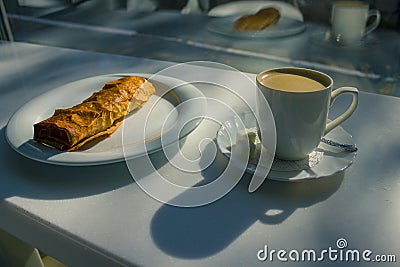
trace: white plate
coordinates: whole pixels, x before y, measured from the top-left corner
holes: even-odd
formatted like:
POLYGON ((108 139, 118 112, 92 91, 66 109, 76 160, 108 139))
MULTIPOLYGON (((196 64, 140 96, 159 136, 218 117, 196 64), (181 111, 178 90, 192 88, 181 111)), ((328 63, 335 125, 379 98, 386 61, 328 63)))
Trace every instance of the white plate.
POLYGON ((20 108, 9 120, 6 131, 6 137, 11 147, 24 156, 42 162, 60 165, 78 166, 83 165, 98 165, 122 161, 126 158, 134 158, 161 149, 161 137, 163 137, 163 146, 177 141, 185 136, 195 129, 200 122, 206 111, 206 102, 204 96, 197 88, 190 84, 186 84, 179 80, 165 76, 137 73, 135 74, 113 74, 96 76, 69 83, 41 95, 33 99, 20 108), (56 108, 67 108, 79 103, 96 91, 100 90, 105 83, 128 75, 134 75, 148 78, 156 89, 156 94, 150 97, 149 101, 139 110, 128 115, 119 129, 108 138, 101 141, 89 149, 71 152, 63 152, 37 142, 33 140, 33 124, 51 116, 56 108), (170 135, 171 129, 181 129, 178 135, 170 135), (192 101, 190 106, 180 104, 192 99, 198 99, 198 101, 192 101))
MULTIPOLYGON (((328 177, 343 171, 351 165, 356 155, 356 152, 345 152, 338 148, 327 145, 321 142, 316 151, 321 156, 318 162, 310 167, 300 170, 277 171, 272 169, 280 169, 284 166, 280 160, 276 162, 274 161, 267 177, 273 180, 286 181, 291 182, 323 178, 328 177), (274 168, 274 165, 279 165, 281 165, 276 168, 274 168)), ((241 115, 232 117, 221 126, 217 133, 217 144, 223 155, 230 159, 232 146, 235 142, 237 134, 239 130, 237 121, 242 121, 246 128, 251 128, 255 127, 255 121, 248 116, 241 115)), ((338 126, 324 137, 328 138, 328 139, 347 144, 352 144, 352 136, 343 129, 342 127, 338 126)), ((252 163, 247 163, 246 172, 254 174, 256 167, 256 165, 252 163)), ((234 165, 237 160, 243 160, 238 158, 232 161, 234 165)), ((266 174, 268 170, 264 170, 266 174)), ((240 151, 236 151, 240 154, 240 151)))
POLYGON ((251 32, 244 32, 234 31, 233 27, 235 20, 241 16, 232 16, 219 18, 215 18, 211 19, 207 26, 207 29, 212 32, 227 36, 233 37, 244 38, 272 38, 283 37, 292 35, 300 33, 305 30, 305 24, 301 21, 286 17, 281 16, 278 22, 274 25, 267 27, 263 30, 251 32))
POLYGON ((303 21, 303 16, 299 10, 295 7, 287 3, 276 1, 237 1, 223 4, 213 7, 208 13, 209 16, 218 17, 224 17, 238 15, 250 14, 254 13, 263 8, 269 7, 273 7, 278 9, 282 16, 296 20, 303 21))

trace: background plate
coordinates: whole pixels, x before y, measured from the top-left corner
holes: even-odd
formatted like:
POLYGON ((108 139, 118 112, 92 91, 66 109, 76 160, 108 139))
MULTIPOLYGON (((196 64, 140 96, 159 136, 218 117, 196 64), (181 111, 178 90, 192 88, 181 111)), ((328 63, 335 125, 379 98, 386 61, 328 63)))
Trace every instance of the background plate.
POLYGON ((279 10, 282 16, 289 18, 295 19, 296 20, 303 21, 303 16, 299 9, 290 4, 284 2, 278 1, 235 1, 216 6, 211 9, 208 13, 209 16, 218 17, 223 17, 235 15, 239 15, 250 14, 254 13, 263 8, 269 7, 273 7, 279 10))
POLYGON ((300 33, 305 30, 305 24, 301 21, 286 17, 282 16, 276 24, 259 31, 249 32, 241 32, 233 30, 233 25, 236 19, 237 19, 241 16, 231 16, 227 17, 219 18, 214 18, 210 20, 209 24, 207 25, 207 29, 212 32, 232 37, 245 38, 272 38, 283 37, 292 35, 300 33))

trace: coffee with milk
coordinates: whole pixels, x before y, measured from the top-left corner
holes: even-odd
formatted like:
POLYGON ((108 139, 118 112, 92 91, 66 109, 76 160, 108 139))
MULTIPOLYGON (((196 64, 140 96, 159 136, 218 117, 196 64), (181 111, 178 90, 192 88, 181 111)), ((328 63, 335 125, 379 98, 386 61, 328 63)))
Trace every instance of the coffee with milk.
POLYGON ((259 82, 268 87, 272 89, 280 90, 290 92, 306 92, 320 90, 326 88, 323 84, 317 81, 307 77, 295 74, 286 73, 278 72, 270 72, 260 77, 259 82))

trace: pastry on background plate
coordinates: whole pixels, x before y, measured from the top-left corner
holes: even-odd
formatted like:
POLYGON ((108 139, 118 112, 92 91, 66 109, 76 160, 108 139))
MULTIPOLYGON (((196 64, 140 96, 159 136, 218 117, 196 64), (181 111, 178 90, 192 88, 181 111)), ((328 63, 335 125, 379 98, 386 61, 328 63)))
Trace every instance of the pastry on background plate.
POLYGON ((121 124, 126 115, 132 111, 140 108, 147 102, 151 95, 155 93, 155 89, 151 83, 144 78, 136 76, 130 76, 111 81, 106 83, 100 91, 94 93, 88 98, 81 103, 70 108, 62 109, 56 109, 52 116, 40 122, 34 124, 34 140, 54 147, 63 151, 73 151, 78 149, 89 142, 102 137, 110 136, 121 124))
POLYGON ((247 32, 248 31, 257 31, 262 30, 269 26, 273 25, 277 23, 280 17, 280 13, 277 9, 272 7, 267 7, 269 8, 264 8, 258 11, 257 13, 249 15, 245 15, 239 18, 234 22, 233 29, 235 31, 247 32))

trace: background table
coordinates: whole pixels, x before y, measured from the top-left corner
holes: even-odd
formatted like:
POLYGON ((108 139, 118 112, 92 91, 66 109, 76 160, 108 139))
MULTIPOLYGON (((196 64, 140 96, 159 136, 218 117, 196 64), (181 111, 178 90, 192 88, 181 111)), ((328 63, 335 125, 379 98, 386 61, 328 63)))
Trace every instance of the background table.
MULTIPOLYGON (((400 181, 398 130, 400 126, 400 102, 398 98, 361 92, 358 110, 343 126, 353 137, 360 149, 353 165, 343 173, 328 178, 306 183, 287 183, 267 181, 253 194, 246 192, 250 176, 246 175, 230 193, 216 202, 198 208, 177 208, 160 203, 143 192, 133 180, 124 162, 101 166, 83 167, 65 167, 43 164, 23 157, 11 149, 5 138, 6 123, 13 113, 28 100, 65 83, 91 76, 110 73, 133 72, 154 73, 174 63, 169 62, 20 43, 1 42, 0 47, 0 215, 0 227, 8 232, 71 266, 103 266, 126 265, 161 266, 265 266, 280 266, 279 261, 259 262, 256 253, 266 245, 271 249, 320 249, 335 248, 338 238, 345 238, 350 249, 371 250, 375 254, 394 254, 399 261, 400 181)), ((150 156, 158 171, 177 180, 192 179, 202 181, 213 179, 224 167, 226 162, 220 154, 211 166, 202 172, 190 175, 176 170, 158 152, 150 156)), ((195 154, 198 140, 204 137, 214 138, 218 126, 204 121, 183 143, 182 150, 195 154)), ((334 116, 346 107, 348 99, 342 98, 336 102, 330 115, 334 116)), ((208 85, 198 85, 205 95, 216 97, 220 94, 208 85)), ((339 262, 325 261, 323 266, 337 266, 339 262)), ((297 262, 295 266, 311 266, 311 262, 297 262)), ((213 76, 217 70, 209 68, 209 74, 213 76)), ((271 61, 271 67, 280 65, 271 61)), ((364 262, 353 263, 362 267, 364 262)), ((149 179, 155 174, 149 174, 145 179, 149 179)), ((346 83, 345 78, 337 83, 346 83)), ((387 267, 397 263, 386 263, 387 267)))
POLYGON ((9 14, 11 22, 15 29, 14 34, 15 40, 54 46, 148 58, 176 62, 185 62, 195 60, 208 60, 227 64, 245 72, 258 73, 270 66, 272 61, 275 66, 296 66, 317 69, 328 73, 338 81, 337 86, 343 86, 339 82, 345 79, 347 83, 360 84, 362 91, 400 96, 399 74, 400 70, 400 35, 399 31, 380 29, 373 32, 368 39, 368 45, 352 48, 338 47, 322 40, 329 29, 328 25, 305 22, 305 31, 298 34, 281 38, 233 38, 210 32, 207 28, 213 18, 204 14, 184 15, 176 11, 160 11, 148 13, 119 10, 108 10, 96 9, 88 2, 79 6, 37 18, 19 14, 9 14), (365 78, 370 80, 365 83, 365 78))

